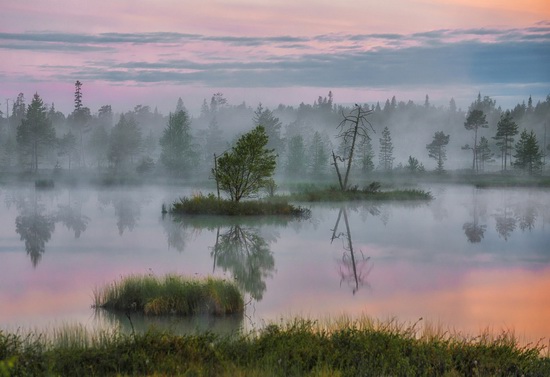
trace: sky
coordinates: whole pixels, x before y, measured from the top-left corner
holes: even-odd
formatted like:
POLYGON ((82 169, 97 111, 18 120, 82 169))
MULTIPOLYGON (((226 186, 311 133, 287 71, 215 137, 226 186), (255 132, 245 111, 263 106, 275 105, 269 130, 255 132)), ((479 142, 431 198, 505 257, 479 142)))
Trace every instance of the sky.
POLYGON ((219 91, 234 105, 245 102, 254 108, 259 102, 272 108, 281 103, 295 106, 302 102, 310 103, 332 90, 335 103, 381 103, 395 95, 398 100, 423 103, 427 93, 433 105, 447 106, 452 97, 464 109, 480 94, 493 97, 502 108, 510 108, 531 96, 535 103, 550 94, 550 3, 546 0, 390 0, 380 1, 356 0, 184 0, 95 0, 27 0, 2 4, 0 15, 0 99, 3 112, 21 91, 29 104, 34 92, 66 114, 73 110, 74 82, 82 81, 83 103, 94 113, 103 105, 112 105, 114 112, 131 110, 136 105, 148 105, 166 114, 174 110, 179 96, 192 115, 197 115, 203 101, 219 91))

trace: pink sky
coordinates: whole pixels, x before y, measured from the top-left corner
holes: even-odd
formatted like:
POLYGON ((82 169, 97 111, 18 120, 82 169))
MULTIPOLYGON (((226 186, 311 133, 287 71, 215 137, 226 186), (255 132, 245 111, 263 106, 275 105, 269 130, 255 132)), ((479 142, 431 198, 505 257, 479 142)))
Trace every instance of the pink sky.
POLYGON ((356 0, 339 2, 319 0, 265 2, 257 0, 211 1, 110 1, 78 2, 66 0, 31 1, 5 3, 0 16, 0 96, 4 110, 6 98, 13 99, 22 91, 28 100, 37 91, 47 103, 55 102, 57 108, 67 113, 72 110, 72 95, 76 79, 83 82, 84 102, 94 113, 101 105, 111 104, 116 111, 125 111, 139 104, 157 106, 161 112, 171 111, 180 96, 192 113, 196 112, 203 99, 222 91, 233 105, 244 101, 253 106, 260 101, 268 105, 309 103, 332 89, 336 102, 382 102, 393 95, 404 100, 422 101, 427 93, 433 102, 446 105, 453 96, 461 106, 467 106, 479 91, 494 98, 505 107, 524 100, 531 94, 535 100, 543 100, 550 91, 550 76, 545 61, 550 49, 550 6, 546 0, 510 1, 431 0, 369 2, 356 0), (511 57, 520 57, 518 64, 486 68, 486 64, 512 61, 511 57))

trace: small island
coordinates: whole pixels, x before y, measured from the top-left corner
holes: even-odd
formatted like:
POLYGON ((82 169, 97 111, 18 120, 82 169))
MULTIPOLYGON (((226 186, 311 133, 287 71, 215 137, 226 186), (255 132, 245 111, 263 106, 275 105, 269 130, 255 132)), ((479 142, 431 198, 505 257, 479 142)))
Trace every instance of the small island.
POLYGON ((244 309, 244 300, 242 295, 235 284, 224 279, 210 277, 201 279, 191 278, 173 274, 168 274, 161 278, 151 275, 132 275, 124 277, 120 280, 94 290, 94 302, 93 307, 116 311, 123 311, 127 313, 141 313, 145 315, 180 315, 184 316, 200 314, 221 315, 228 315, 236 313, 242 313, 244 309))

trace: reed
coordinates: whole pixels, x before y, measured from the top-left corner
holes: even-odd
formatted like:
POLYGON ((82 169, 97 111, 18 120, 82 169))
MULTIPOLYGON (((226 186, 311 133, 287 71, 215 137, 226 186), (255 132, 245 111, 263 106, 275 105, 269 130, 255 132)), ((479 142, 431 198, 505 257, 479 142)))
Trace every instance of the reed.
POLYGON ((100 288, 96 288, 93 293, 94 299, 93 307, 126 312, 140 312, 146 315, 189 315, 206 313, 208 314, 221 315, 244 312, 244 300, 236 285, 223 279, 218 279, 210 277, 202 279, 188 278, 173 274, 169 274, 162 277, 158 277, 150 275, 130 275, 100 288))

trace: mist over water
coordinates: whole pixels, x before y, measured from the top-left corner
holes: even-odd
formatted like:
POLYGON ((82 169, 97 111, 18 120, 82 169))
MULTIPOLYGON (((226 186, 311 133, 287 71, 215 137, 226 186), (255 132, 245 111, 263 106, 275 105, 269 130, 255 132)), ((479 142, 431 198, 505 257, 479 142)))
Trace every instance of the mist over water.
POLYGON ((66 323, 82 323, 88 326, 128 326, 124 318, 95 314, 91 307, 93 289, 128 274, 177 273, 193 276, 213 275, 234 279, 248 301, 244 318, 225 319, 225 325, 211 319, 174 322, 169 320, 168 327, 232 330, 240 327, 257 328, 270 321, 300 315, 317 318, 367 314, 381 319, 395 317, 401 321, 417 321, 420 317, 460 331, 474 334, 484 329, 513 329, 517 335, 533 340, 550 336, 548 291, 550 287, 550 192, 537 189, 478 189, 463 185, 434 184, 427 187, 436 198, 428 203, 377 203, 311 204, 311 219, 298 221, 226 219, 204 217, 178 218, 161 214, 161 205, 198 189, 145 185, 104 189, 88 187, 60 187, 45 191, 27 187, 7 186, 0 191, 2 214, 0 218, 0 320, 3 329, 40 328, 66 323))

